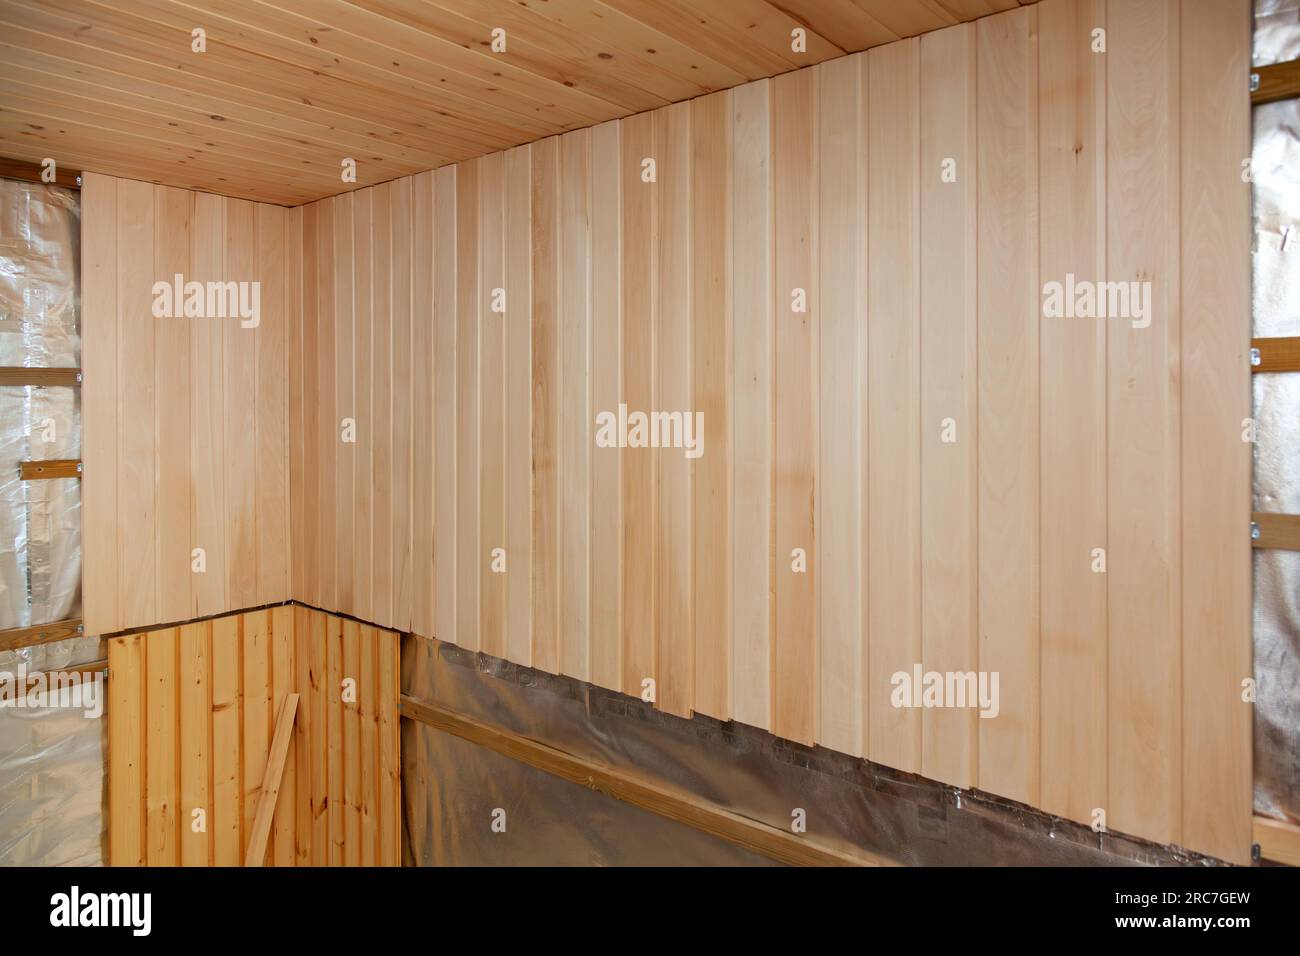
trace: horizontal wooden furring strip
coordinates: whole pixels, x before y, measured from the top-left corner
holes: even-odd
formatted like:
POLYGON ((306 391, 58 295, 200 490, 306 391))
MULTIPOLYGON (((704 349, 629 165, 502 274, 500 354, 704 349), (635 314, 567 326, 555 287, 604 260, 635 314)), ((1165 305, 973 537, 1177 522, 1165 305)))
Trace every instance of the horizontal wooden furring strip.
POLYGON ((83 635, 83 624, 81 619, 67 619, 61 621, 26 627, 0 630, 0 652, 77 637, 83 635))
MULTIPOLYGON (((0 177, 32 182, 43 182, 42 175, 43 167, 39 164, 0 156, 0 177)), ((55 184, 72 189, 81 189, 81 171, 74 169, 66 169, 56 164, 55 184)))
POLYGON ((783 863, 794 865, 839 866, 895 866, 894 861, 865 852, 847 853, 786 832, 713 805, 685 792, 641 780, 627 773, 567 753, 503 729, 489 725, 403 693, 401 700, 401 715, 462 738, 543 771, 710 834, 783 863))
POLYGON ((1255 68, 1251 72, 1259 77, 1258 88, 1251 93, 1252 106, 1283 100, 1300 97, 1300 60, 1292 60, 1284 62, 1255 68))
POLYGON ((1260 846, 1260 854, 1263 859, 1292 866, 1300 866, 1300 826, 1256 815, 1253 824, 1254 841, 1260 846))
POLYGON ((80 386, 82 377, 80 368, 40 368, 18 367, 0 367, 0 386, 80 386))
POLYGON ((1253 513, 1252 520, 1258 528, 1259 536, 1252 539, 1252 547, 1260 549, 1276 549, 1300 551, 1300 515, 1264 513, 1253 513))
POLYGON ((20 462, 20 476, 22 481, 68 478, 79 478, 81 474, 81 461, 77 459, 60 460, 26 461, 20 462))
POLYGON ((1252 365, 1252 373, 1275 372, 1291 372, 1300 371, 1300 337, 1252 338, 1252 347, 1259 352, 1260 361, 1258 365, 1252 365))

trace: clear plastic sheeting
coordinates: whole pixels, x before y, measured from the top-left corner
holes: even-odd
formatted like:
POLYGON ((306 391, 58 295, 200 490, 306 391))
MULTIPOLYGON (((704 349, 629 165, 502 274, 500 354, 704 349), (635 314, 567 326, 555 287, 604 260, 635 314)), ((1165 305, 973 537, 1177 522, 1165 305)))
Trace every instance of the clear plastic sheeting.
MULTIPOLYGON (((751 727, 698 716, 688 721, 657 711, 639 700, 565 677, 550 675, 424 638, 405 637, 401 678, 406 693, 563 751, 689 793, 725 809, 776 828, 790 829, 795 809, 804 809, 809 838, 846 852, 863 851, 913 865, 1155 865, 1206 862, 1203 858, 1056 819, 1027 807, 975 792, 958 790, 828 750, 802 746, 751 727)), ((488 749, 411 720, 402 721, 404 863, 418 865, 771 865, 771 861, 686 826, 564 781, 488 749), (497 810, 505 812, 505 832, 491 827, 497 810)))
MULTIPOLYGON (((88 717, 81 708, 0 706, 0 866, 102 865, 105 786, 105 742, 107 723, 105 716, 88 717)), ((90 636, 0 653, 0 672, 10 675, 51 671, 103 659, 102 640, 90 636)))
MULTIPOLYGON (((1300 822, 1300 552, 1263 549, 1254 552, 1254 666, 1257 691, 1254 744, 1255 810, 1264 815, 1300 822)), ((1253 263, 1253 336, 1258 337, 1300 336, 1300 101, 1290 100, 1255 107, 1252 165, 1254 226, 1253 263)), ((1254 457, 1254 511, 1300 515, 1300 372, 1253 375, 1254 414, 1258 425, 1254 457)), ((1254 62, 1257 67, 1300 57, 1300 0, 1256 0, 1254 62)))
MULTIPOLYGON (((0 629, 52 622, 79 614, 80 546, 80 488, 76 478, 21 482, 18 464, 24 460, 80 458, 79 395, 74 387, 0 387, 0 629)), ((79 194, 57 186, 0 179, 0 366, 77 368, 80 363, 79 306, 79 194)))

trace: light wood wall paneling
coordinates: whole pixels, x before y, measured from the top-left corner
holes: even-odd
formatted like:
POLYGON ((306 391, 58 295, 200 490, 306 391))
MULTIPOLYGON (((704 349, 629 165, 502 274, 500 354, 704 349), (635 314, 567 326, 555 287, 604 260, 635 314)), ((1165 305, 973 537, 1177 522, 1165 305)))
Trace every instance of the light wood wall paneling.
POLYGON ((1181 230, 1182 506, 1182 839, 1185 844, 1244 866, 1250 863, 1252 798, 1251 773, 1252 708, 1241 699, 1242 681, 1252 673, 1250 556, 1246 533, 1251 483, 1250 445, 1240 441, 1242 422, 1250 413, 1249 334, 1251 273, 1247 242, 1222 240, 1240 235, 1250 202, 1250 187, 1240 181, 1240 164, 1250 149, 1251 109, 1238 77, 1249 71, 1251 5, 1240 0, 1224 3, 1184 0, 1180 28, 1181 230))
MULTIPOLYGON (((191 567, 190 527, 191 497, 189 449, 190 445, 191 395, 189 380, 190 330, 195 321, 181 316, 154 319, 156 352, 154 368, 157 422, 152 460, 156 462, 157 514, 155 551, 157 564, 158 621, 179 621, 191 617, 193 573, 191 567)), ((191 234, 194 194, 184 190, 159 186, 155 188, 155 234, 152 238, 154 281, 173 285, 178 274, 187 282, 191 274, 191 234)), ((180 303, 172 303, 180 313, 180 303)))
POLYGON ((775 396, 775 628, 773 636, 773 733, 808 745, 817 739, 818 691, 818 627, 816 602, 818 574, 817 509, 817 344, 820 301, 817 272, 818 188, 818 77, 816 71, 799 71, 773 79, 775 300, 774 392, 775 396))
POLYGON ((558 138, 549 138, 531 145, 533 164, 531 189, 532 205, 532 366, 531 370, 533 499, 532 504, 532 575, 533 637, 531 666, 553 673, 559 670, 558 512, 559 500, 557 461, 559 431, 559 345, 560 151, 558 138))
POLYGON ((357 435, 368 424, 360 421, 357 388, 357 358, 354 289, 356 269, 354 230, 357 203, 355 194, 344 194, 334 199, 333 231, 335 264, 334 275, 334 365, 337 424, 335 471, 335 603, 329 610, 340 610, 356 607, 358 590, 357 581, 356 529, 357 491, 356 477, 360 453, 357 435))
POLYGON ((288 382, 286 419, 288 429, 286 440, 288 483, 288 512, 286 532, 288 539, 287 561, 289 576, 285 598, 307 594, 306 555, 309 544, 305 532, 305 432, 303 312, 304 271, 303 222, 306 209, 299 207, 287 211, 285 219, 285 252, 284 269, 288 382))
POLYGON ((83 563, 82 575, 83 619, 87 633, 96 634, 118 630, 122 619, 116 573, 120 557, 117 488, 118 456, 118 324, 117 179, 85 172, 82 187, 82 300, 83 436, 82 447, 83 472, 82 491, 83 563))
POLYGON ((503 303, 498 297, 506 293, 504 248, 505 240, 505 153, 495 153, 482 158, 479 204, 480 228, 480 256, 477 323, 480 336, 480 368, 479 385, 481 474, 479 478, 481 535, 478 563, 480 574, 481 651, 503 659, 506 651, 505 604, 510 555, 505 542, 506 477, 505 472, 505 343, 506 313, 497 309, 509 306, 508 296, 503 303), (496 548, 504 550, 504 571, 495 559, 496 548))
POLYGON ((398 521, 418 532, 421 518, 432 533, 432 514, 406 513, 394 500, 394 457, 395 405, 401 401, 401 395, 394 395, 392 370, 394 361, 392 298, 393 270, 392 232, 394 183, 383 183, 374 188, 372 211, 371 295, 372 299, 372 450, 370 468, 372 491, 371 557, 372 567, 372 619, 384 626, 393 626, 395 587, 393 572, 395 527, 398 521))
POLYGON ((317 231, 317 300, 318 376, 320 417, 318 462, 320 481, 317 509, 319 578, 316 606, 327 608, 337 607, 337 596, 335 555, 337 548, 336 534, 337 462, 339 456, 341 411, 337 393, 334 272, 339 268, 335 258, 335 219, 337 199, 328 199, 318 204, 317 231))
MULTIPOLYGON (((622 161, 619 122, 609 122, 591 129, 591 214, 590 359, 588 427, 594 427, 595 416, 603 411, 616 414, 621 400, 621 259, 622 161)), ((600 448, 588 437, 591 459, 590 498, 590 681, 616 690, 622 687, 622 639, 621 463, 623 452, 617 448, 600 448)), ((524 628, 528 625, 523 610, 518 614, 524 628)), ((526 484, 516 493, 527 494, 526 484)))
MULTIPOLYGON (((1042 804, 1048 811, 1091 824, 1094 810, 1106 805, 1107 575, 1098 563, 1107 546, 1106 411, 1108 320, 1044 316, 1040 327, 1041 409, 1041 640, 1042 804)), ((1092 29, 1106 27, 1105 6, 1097 0, 1062 0, 1039 6, 1039 51, 1040 287, 1051 282, 1066 284, 1068 273, 1086 281, 1104 280, 1106 263, 1106 58, 1092 51, 1092 29)))
POLYGON ((324 405, 324 386, 321 378, 319 302, 321 248, 319 239, 322 202, 303 207, 303 270, 302 274, 303 396, 302 422, 303 434, 303 520, 302 535, 305 551, 294 554, 294 560, 303 567, 303 590, 295 592, 295 598, 321 605, 321 558, 320 515, 322 508, 322 433, 326 416, 324 405))
POLYGON ((1109 757, 1107 826, 1170 843, 1180 840, 1182 750, 1171 742, 1180 740, 1182 689, 1180 566, 1179 381, 1180 288, 1179 283, 1179 5, 1171 0, 1139 0, 1107 7, 1107 281, 1146 283, 1150 325, 1119 317, 1108 325, 1108 689, 1109 757))
POLYGON ((692 189, 691 194, 691 241, 692 383, 688 414, 703 416, 703 429, 691 431, 702 453, 691 461, 693 546, 694 670, 693 709, 719 719, 730 719, 732 711, 732 588, 732 446, 730 404, 732 392, 731 234, 732 118, 731 93, 726 90, 691 102, 692 189))
MULTIPOLYGON (((505 320, 505 432, 506 517, 505 540, 509 563, 507 578, 506 642, 505 657, 526 666, 532 661, 532 591, 533 567, 532 520, 533 485, 532 474, 532 154, 530 146, 521 146, 506 153, 505 248, 505 286, 507 294, 505 320)), ((617 625, 611 631, 616 640, 619 632, 617 625)))
POLYGON ((997 719, 980 719, 978 778, 981 788, 1023 802, 1036 803, 1039 790, 1039 456, 1038 317, 1040 313, 1037 260, 1037 10, 1028 7, 981 20, 977 25, 978 202, 979 214, 978 316, 979 420, 979 573, 980 671, 999 673, 1000 709, 997 719))
POLYGON ((436 274, 434 297, 434 346, 435 364, 434 387, 434 428, 438 449, 434 462, 434 624, 432 636, 454 643, 457 590, 457 509, 455 439, 456 432, 457 312, 456 167, 449 166, 435 171, 434 192, 435 213, 434 254, 436 274))
POLYGON ((873 276, 894 276, 894 280, 869 283, 867 398, 868 429, 867 518, 868 615, 867 754, 870 759, 913 772, 920 772, 922 716, 919 709, 894 706, 891 683, 894 673, 909 673, 921 657, 920 434, 920 138, 920 42, 909 40, 868 52, 868 262, 873 276))
POLYGON ((257 576, 256 604, 270 604, 290 598, 290 485, 288 414, 289 382, 288 352, 291 323, 285 269, 289 254, 287 229, 288 209, 261 204, 255 207, 258 257, 254 266, 254 281, 260 282, 259 320, 255 329, 247 332, 254 337, 256 352, 256 478, 257 576))
POLYGON ((449 640, 472 651, 481 647, 481 618, 480 595, 482 570, 480 408, 481 344, 480 313, 480 194, 482 171, 481 159, 459 164, 456 183, 457 283, 457 386, 455 447, 457 476, 457 595, 455 631, 449 640))
POLYGON ((559 555, 558 570, 559 602, 559 672, 588 681, 590 673, 590 553, 592 417, 590 413, 591 325, 591 130, 579 130, 560 137, 558 436, 557 459, 559 555))
MULTIPOLYGON (((413 239, 411 262, 412 303, 410 336, 412 360, 410 377, 411 405, 410 425, 412 454, 409 511, 390 508, 387 519, 407 525, 406 516, 410 515, 410 629, 420 635, 433 635, 435 592, 433 550, 435 500, 434 467, 435 445, 433 396, 435 363, 434 346, 434 173, 428 172, 414 177, 411 187, 412 214, 411 228, 413 239)), ((392 627, 391 619, 378 622, 392 627)), ((376 568, 376 581, 381 580, 376 568)))
MULTIPOLYGON (((218 320, 222 327, 226 544, 229 581, 227 599, 237 609, 258 604, 257 459, 257 405, 257 332, 232 318, 218 320)), ((259 256, 255 203, 243 200, 227 200, 225 243, 226 281, 249 283, 256 281, 259 256)), ((136 624, 149 624, 158 618, 137 619, 136 624)))
POLYGON ((817 553, 813 557, 818 573, 818 742, 841 752, 862 756, 864 717, 864 500, 862 495, 864 359, 866 355, 866 235, 867 167, 865 55, 833 60, 817 68, 819 93, 816 126, 818 164, 818 338, 816 342, 819 395, 817 553))
POLYGON ((736 720, 765 729, 771 727, 771 660, 774 606, 773 601, 773 436, 774 404, 773 385, 775 290, 773 273, 772 82, 764 80, 735 89, 732 94, 733 157, 732 188, 733 338, 734 388, 731 400, 734 436, 734 507, 735 522, 733 580, 733 709, 736 720))
POLYGON ((394 620, 401 629, 410 630, 418 581, 414 576, 417 565, 413 558, 413 536, 409 520, 413 495, 420 489, 412 487, 414 424, 411 402, 417 387, 413 377, 417 368, 411 350, 413 323, 419 319, 413 313, 413 286, 419 266, 412 259, 414 231, 413 184, 408 177, 393 184, 392 242, 393 266, 392 291, 393 328, 393 433, 394 437, 393 488, 394 508, 407 519, 396 524, 393 539, 394 620))
MULTIPOLYGON (((921 395, 921 577, 922 581, 921 660, 925 671, 972 673, 978 671, 977 532, 978 472, 976 279, 977 275, 976 66, 976 27, 961 25, 921 37, 920 169, 921 395)), ((922 774, 957 786, 972 787, 977 782, 978 709, 966 707, 922 711, 922 774)))
MULTIPOLYGON (((654 114, 657 179, 655 186, 656 220, 654 348, 655 412, 686 412, 692 408, 692 332, 691 285, 692 269, 691 218, 691 107, 685 102, 661 109, 654 114)), ((653 449, 656 464, 655 543, 655 701, 662 710, 680 716, 691 715, 694 683, 693 530, 691 463, 682 448, 653 449)))
MULTIPOLYGON (((185 617, 212 615, 230 608, 229 545, 226 535, 226 496, 224 376, 224 322, 208 318, 191 324, 189 366, 192 409, 189 453, 192 510, 189 519, 191 548, 202 548, 207 570, 194 575, 192 612, 185 617)), ((227 200, 201 193, 194 195, 191 261, 194 281, 205 283, 225 277, 225 245, 227 200)))
POLYGON ((372 472, 374 436, 379 424, 373 410, 374 400, 372 387, 373 355, 372 269, 374 252, 372 232, 374 188, 353 192, 353 220, 352 237, 353 259, 353 370, 355 418, 357 423, 352 480, 356 496, 352 504, 354 530, 351 544, 355 593, 352 603, 343 605, 362 619, 373 620, 373 563, 374 497, 372 472))
POLYGON ((118 309, 119 316, 117 394, 103 399, 117 401, 119 474, 116 520, 126 531, 119 536, 119 552, 115 560, 120 608, 119 625, 158 623, 156 475, 156 384, 152 374, 139 371, 156 367, 155 332, 151 291, 155 269, 152 253, 155 225, 155 187, 122 179, 117 187, 118 309))
MULTIPOLYGON (((656 160, 655 121, 650 113, 625 118, 620 125, 622 152, 620 170, 623 205, 620 252, 622 321, 621 400, 632 410, 650 411, 655 408, 654 359, 655 338, 657 229, 656 197, 657 182, 647 182, 647 160, 656 160)), ((621 468, 622 510, 622 686, 625 692, 641 697, 655 676, 655 464, 654 453, 643 449, 623 453, 621 468)), ((543 343, 534 337, 534 362, 543 343)), ((539 483, 534 493, 543 492, 539 483)))

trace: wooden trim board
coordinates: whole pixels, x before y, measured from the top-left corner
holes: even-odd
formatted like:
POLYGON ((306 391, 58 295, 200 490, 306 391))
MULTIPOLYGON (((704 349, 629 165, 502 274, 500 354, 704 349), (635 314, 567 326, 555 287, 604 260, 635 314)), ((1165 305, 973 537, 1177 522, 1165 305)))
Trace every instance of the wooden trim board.
POLYGON ((1291 866, 1300 866, 1300 826, 1259 816, 1255 816, 1253 824, 1254 841, 1260 846, 1260 855, 1263 859, 1291 866))

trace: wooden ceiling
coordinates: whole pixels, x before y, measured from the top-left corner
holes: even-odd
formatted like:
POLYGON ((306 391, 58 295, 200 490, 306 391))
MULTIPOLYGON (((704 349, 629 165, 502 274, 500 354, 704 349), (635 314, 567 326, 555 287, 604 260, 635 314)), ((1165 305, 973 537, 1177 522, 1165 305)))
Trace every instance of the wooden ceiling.
POLYGON ((292 206, 356 187, 340 181, 342 158, 356 159, 359 187, 675 102, 1013 7, 1014 0, 264 0, 0 0, 0 155, 35 162, 53 156, 60 165, 292 206), (807 29, 807 54, 791 53, 791 29, 807 29), (191 52, 191 30, 206 32, 206 53, 191 52), (506 52, 490 50, 493 28, 505 29, 506 52))

